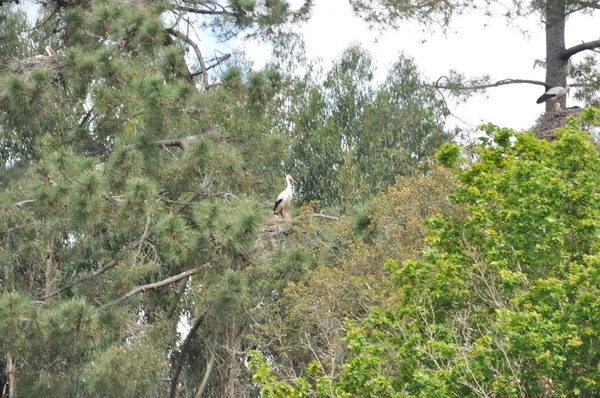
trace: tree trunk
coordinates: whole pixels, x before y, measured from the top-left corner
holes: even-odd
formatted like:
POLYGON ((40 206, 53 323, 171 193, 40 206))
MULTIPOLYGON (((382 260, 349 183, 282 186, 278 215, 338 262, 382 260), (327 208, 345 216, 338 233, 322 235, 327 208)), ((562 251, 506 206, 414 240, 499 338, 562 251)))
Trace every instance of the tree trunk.
POLYGON ((54 243, 53 237, 49 246, 46 261, 45 277, 44 296, 47 299, 43 300, 47 303, 51 300, 50 293, 54 291, 54 289, 57 273, 57 267, 56 263, 54 243))
MULTIPOLYGON (((565 0, 547 0, 546 5, 546 76, 545 81, 547 85, 547 89, 557 86, 565 87, 567 76, 567 61, 562 59, 561 55, 565 48, 565 31, 566 9, 565 0)), ((546 101, 546 111, 552 111, 552 101, 546 101)), ((562 97, 559 102, 564 109, 566 102, 566 97, 562 97)))
POLYGON ((10 353, 6 355, 5 383, 2 390, 2 397, 4 397, 6 392, 6 387, 8 387, 8 398, 16 398, 16 376, 14 360, 10 353))
POLYGON ((235 383, 237 376, 237 371, 238 363, 237 358, 236 333, 235 317, 233 317, 230 322, 226 327, 227 349, 229 355, 228 366, 228 373, 226 385, 226 390, 225 397, 230 398, 236 398, 235 391, 235 383))

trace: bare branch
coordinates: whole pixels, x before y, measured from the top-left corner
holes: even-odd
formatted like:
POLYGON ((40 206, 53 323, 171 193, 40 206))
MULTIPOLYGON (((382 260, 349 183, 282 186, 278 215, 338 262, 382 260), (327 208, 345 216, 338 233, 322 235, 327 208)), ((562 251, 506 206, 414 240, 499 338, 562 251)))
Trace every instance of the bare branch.
MULTIPOLYGON (((526 79, 514 79, 510 78, 497 81, 493 83, 483 84, 479 85, 475 84, 471 85, 466 85, 460 88, 466 90, 478 90, 506 85, 513 84, 528 84, 539 85, 547 87, 546 83, 541 81, 526 79)), ((454 90, 458 87, 454 86, 446 86, 439 83, 444 77, 447 81, 447 76, 441 76, 435 84, 430 86, 440 89, 450 89, 454 90)))
MULTIPOLYGON (((206 67, 206 71, 207 71, 214 68, 218 66, 222 63, 227 60, 231 57, 231 54, 225 54, 225 55, 218 57, 214 58, 213 60, 209 60, 209 62, 214 62, 213 64, 209 65, 206 67)), ((191 76, 196 76, 204 73, 203 71, 199 71, 199 72, 192 73, 191 76)))
POLYGON ((213 10, 201 9, 193 7, 179 6, 175 6, 174 8, 180 11, 188 12, 197 14, 206 15, 235 15, 232 13, 227 11, 217 10, 213 10))
POLYGON ((588 42, 584 42, 578 45, 565 49, 561 54, 561 59, 565 61, 569 60, 572 56, 578 53, 583 51, 595 49, 600 47, 600 39, 588 42))
POLYGON ((30 203, 34 203, 36 201, 33 199, 29 200, 24 200, 13 204, 13 206, 19 207, 23 207, 25 205, 30 203))
MULTIPOLYGON (((201 134, 197 136, 191 136, 182 138, 178 138, 161 140, 153 141, 152 144, 160 146, 171 147, 177 146, 184 150, 188 149, 191 144, 196 140, 219 135, 218 130, 214 128, 208 128, 201 134)), ((128 150, 136 148, 137 144, 130 144, 122 148, 128 150)))
POLYGON ((79 126, 80 128, 84 126, 90 119, 92 115, 93 111, 93 107, 91 107, 86 114, 82 119, 79 124, 79 126))
POLYGON ((98 310, 103 310, 110 306, 115 305, 139 293, 143 292, 147 290, 154 289, 171 284, 189 276, 195 274, 199 272, 203 269, 211 266, 209 262, 201 266, 181 273, 161 281, 144 285, 139 286, 130 291, 124 295, 110 302, 105 304, 98 308, 98 310))
POLYGON ((167 311, 167 318, 172 318, 175 313, 177 306, 182 295, 184 294, 187 284, 189 278, 185 278, 180 282, 175 295, 167 311))
POLYGON ((207 364, 207 367, 200 386, 195 397, 196 398, 201 398, 203 395, 205 389, 212 370, 214 363, 215 359, 215 355, 213 351, 211 349, 210 354, 210 358, 207 364))
POLYGON ((167 28, 166 31, 170 34, 179 38, 188 44, 193 48, 196 53, 197 58, 200 64, 202 73, 204 86, 207 92, 209 88, 209 85, 207 71, 205 63, 199 47, 195 42, 188 37, 182 33, 173 28, 167 28))
MULTIPOLYGON (((160 140, 151 142, 153 143, 151 144, 168 147, 172 147, 176 146, 181 148, 182 150, 186 150, 192 142, 199 138, 196 136, 190 136, 190 137, 170 139, 160 140)), ((133 149, 137 146, 135 145, 128 145, 123 148, 125 149, 133 149)))
POLYGON ((340 219, 340 218, 335 216, 331 216, 319 213, 312 213, 307 215, 308 217, 317 218, 321 218, 334 221, 339 221, 340 219))

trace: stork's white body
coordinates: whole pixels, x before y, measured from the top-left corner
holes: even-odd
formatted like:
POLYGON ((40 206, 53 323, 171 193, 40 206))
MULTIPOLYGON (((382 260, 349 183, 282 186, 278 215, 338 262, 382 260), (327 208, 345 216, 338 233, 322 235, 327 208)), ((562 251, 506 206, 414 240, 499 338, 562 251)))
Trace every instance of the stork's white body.
POLYGON ((281 213, 284 220, 289 220, 289 215, 288 211, 293 195, 293 188, 291 184, 292 182, 296 182, 290 175, 286 175, 287 186, 278 196, 275 202, 274 209, 273 208, 274 214, 281 213))
POLYGON ((46 52, 48 56, 55 56, 56 54, 56 53, 50 46, 46 46, 45 49, 46 52))
POLYGON ((540 104, 550 99, 554 102, 558 101, 561 97, 563 97, 567 95, 570 89, 569 85, 565 87, 557 86, 558 87, 553 87, 537 99, 536 103, 540 104))

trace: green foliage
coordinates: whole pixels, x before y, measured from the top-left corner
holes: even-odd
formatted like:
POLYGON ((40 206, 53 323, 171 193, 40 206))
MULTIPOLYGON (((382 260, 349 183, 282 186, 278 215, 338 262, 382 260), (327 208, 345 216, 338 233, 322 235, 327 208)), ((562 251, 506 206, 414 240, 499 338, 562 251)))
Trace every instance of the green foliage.
POLYGON ((215 284, 207 294, 212 310, 214 316, 218 319, 225 322, 242 309, 247 299, 247 284, 243 273, 229 269, 224 272, 222 277, 217 284, 215 284))
POLYGON ((156 234, 161 244, 162 253, 167 263, 176 265, 184 261, 193 245, 196 237, 194 230, 190 227, 182 217, 175 215, 168 215, 165 219, 158 223, 156 229, 156 234))
POLYGON ((88 390, 94 394, 110 396, 150 396, 154 394, 161 383, 161 377, 167 368, 167 363, 162 353, 146 341, 141 341, 121 347, 114 346, 104 352, 86 368, 82 375, 88 390))
POLYGON ((460 157, 461 154, 459 146, 454 144, 448 143, 444 143, 440 148, 440 149, 436 154, 436 159, 439 164, 445 167, 450 168, 454 167, 454 166, 460 157))
MULTIPOLYGON (((200 41, 195 35, 186 36, 186 21, 192 19, 224 39, 240 32, 263 39, 281 40, 291 21, 299 23, 310 14, 310 0, 297 10, 284 1, 192 3, 100 1, 92 3, 54 3, 42 8, 37 30, 29 28, 25 14, 9 6, 0 7, 0 132, 0 247, 0 366, 3 370, 9 357, 16 363, 16 396, 167 396, 172 382, 182 396, 195 396, 204 374, 209 374, 205 396, 246 396, 255 389, 241 359, 247 347, 246 333, 254 322, 247 309, 257 306, 266 292, 284 288, 276 282, 254 283, 267 265, 256 249, 268 213, 259 198, 281 187, 273 182, 281 178, 289 153, 283 107, 291 99, 282 94, 290 79, 272 65, 256 71, 242 60, 227 71, 225 63, 210 71, 211 90, 202 90, 202 67, 187 56, 191 41, 200 41), (184 348, 181 325, 194 318, 200 322, 184 348), (46 58, 44 47, 52 44, 59 55, 46 58), (183 16, 183 9, 193 10, 200 17, 183 16), (213 355, 218 359, 210 372, 208 362, 213 355), (226 69, 222 85, 216 71, 226 69), (195 270, 195 275, 182 278, 179 274, 195 270), (175 366, 181 366, 180 377, 175 381, 175 366), (169 30, 174 17, 181 23, 169 30)), ((294 279, 303 279, 301 267, 294 279)))
MULTIPOLYGON (((351 354, 334 383, 332 397, 350 393, 354 396, 492 396, 593 395, 600 377, 596 361, 599 329, 594 311, 599 304, 597 251, 599 246, 600 212, 598 193, 599 156, 587 133, 581 131, 576 121, 572 118, 552 142, 536 139, 531 133, 517 133, 490 125, 482 126, 487 135, 476 149, 476 161, 469 167, 454 169, 460 183, 453 197, 456 204, 466 206, 467 214, 456 217, 434 217, 429 220, 428 246, 420 260, 390 261, 386 265, 394 282, 396 301, 384 309, 373 308, 361 322, 346 324, 346 338, 351 354)), ((256 364, 255 368, 264 372, 257 382, 271 390, 282 383, 265 375, 265 365, 256 364)))
POLYGON ((408 175, 426 160, 442 143, 451 139, 453 135, 443 132, 443 120, 447 112, 443 101, 435 91, 425 85, 413 61, 402 55, 389 70, 386 80, 378 86, 374 81, 374 66, 370 54, 357 46, 348 48, 335 63, 322 82, 303 81, 296 87, 298 99, 292 106, 293 130, 293 165, 303 177, 300 182, 298 190, 306 201, 319 201, 323 206, 345 203, 358 204, 392 184, 398 175, 408 175))

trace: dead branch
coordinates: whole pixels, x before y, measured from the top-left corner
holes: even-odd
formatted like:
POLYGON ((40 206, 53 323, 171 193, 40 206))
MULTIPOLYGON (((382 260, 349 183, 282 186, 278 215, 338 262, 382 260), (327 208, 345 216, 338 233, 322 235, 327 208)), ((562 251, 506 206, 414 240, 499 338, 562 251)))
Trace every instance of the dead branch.
POLYGON ((181 280, 177 289, 175 296, 172 301, 167 311, 167 318, 172 318, 175 313, 177 306, 182 295, 184 294, 187 284, 189 278, 186 278, 181 280))
POLYGON ((180 6, 176 6, 175 9, 181 11, 204 15, 234 15, 234 14, 225 10, 213 10, 201 9, 193 7, 180 6))
MULTIPOLYGON (((231 54, 225 54, 225 55, 218 57, 214 58, 213 60, 209 60, 209 62, 215 62, 206 67, 206 71, 210 70, 218 66, 222 63, 227 60, 231 57, 231 54)), ((191 76, 196 76, 202 74, 203 74, 203 70, 198 72, 192 73, 191 76)), ((213 86, 212 84, 211 87, 213 86)))
POLYGON ((334 221, 339 221, 340 219, 339 217, 326 215, 327 214, 316 213, 312 213, 307 215, 308 217, 317 218, 321 218, 334 221))
MULTIPOLYGON (((545 82, 535 80, 525 79, 516 79, 508 78, 491 83, 478 85, 466 85, 460 88, 466 90, 478 90, 512 84, 527 84, 540 85, 549 88, 545 82)), ((443 76, 438 79, 436 83, 430 86, 440 89, 453 90, 457 88, 454 86, 447 86, 439 83, 443 79, 449 80, 446 76, 443 76)))
POLYGON ((210 267, 210 263, 207 263, 199 267, 181 273, 161 281, 144 285, 139 286, 130 291, 124 295, 110 302, 105 304, 98 308, 98 310, 103 310, 111 306, 118 304, 123 301, 128 299, 133 296, 144 291, 157 288, 171 284, 189 276, 197 273, 201 271, 202 269, 210 267))
MULTIPOLYGON (((168 139, 162 140, 152 141, 151 144, 154 145, 168 147, 178 147, 185 151, 187 150, 192 143, 197 140, 202 139, 209 137, 218 136, 219 133, 217 129, 213 128, 208 128, 201 134, 196 136, 192 136, 181 138, 168 139)), ((140 144, 131 144, 123 147, 123 149, 130 150, 135 148, 140 144)))
POLYGON ((183 366, 183 362, 189 346, 193 337, 200 326, 204 317, 202 312, 195 320, 193 325, 184 342, 180 347, 179 355, 177 357, 176 362, 176 366, 171 381, 170 398, 177 398, 178 383, 178 379, 183 366))
POLYGON ((207 71, 205 63, 199 47, 195 42, 188 37, 182 33, 173 28, 167 28, 166 31, 170 34, 181 39, 192 47, 196 53, 197 58, 200 64, 203 78, 204 87, 207 92, 209 88, 208 76, 206 71, 207 71))
MULTIPOLYGON (((168 147, 179 147, 183 150, 186 150, 192 142, 198 139, 198 136, 191 136, 189 137, 181 138, 169 139, 154 141, 151 144, 168 147)), ((130 145, 124 147, 124 149, 133 149, 137 146, 134 144, 130 145)))
POLYGON ((215 358, 215 356, 214 351, 210 351, 210 358, 207 364, 207 367, 200 386, 195 397, 196 398, 202 398, 205 389, 212 370, 214 364, 215 358))
POLYGON ((13 206, 19 207, 23 207, 25 205, 30 203, 34 203, 36 201, 33 199, 29 200, 24 200, 13 204, 13 206))

